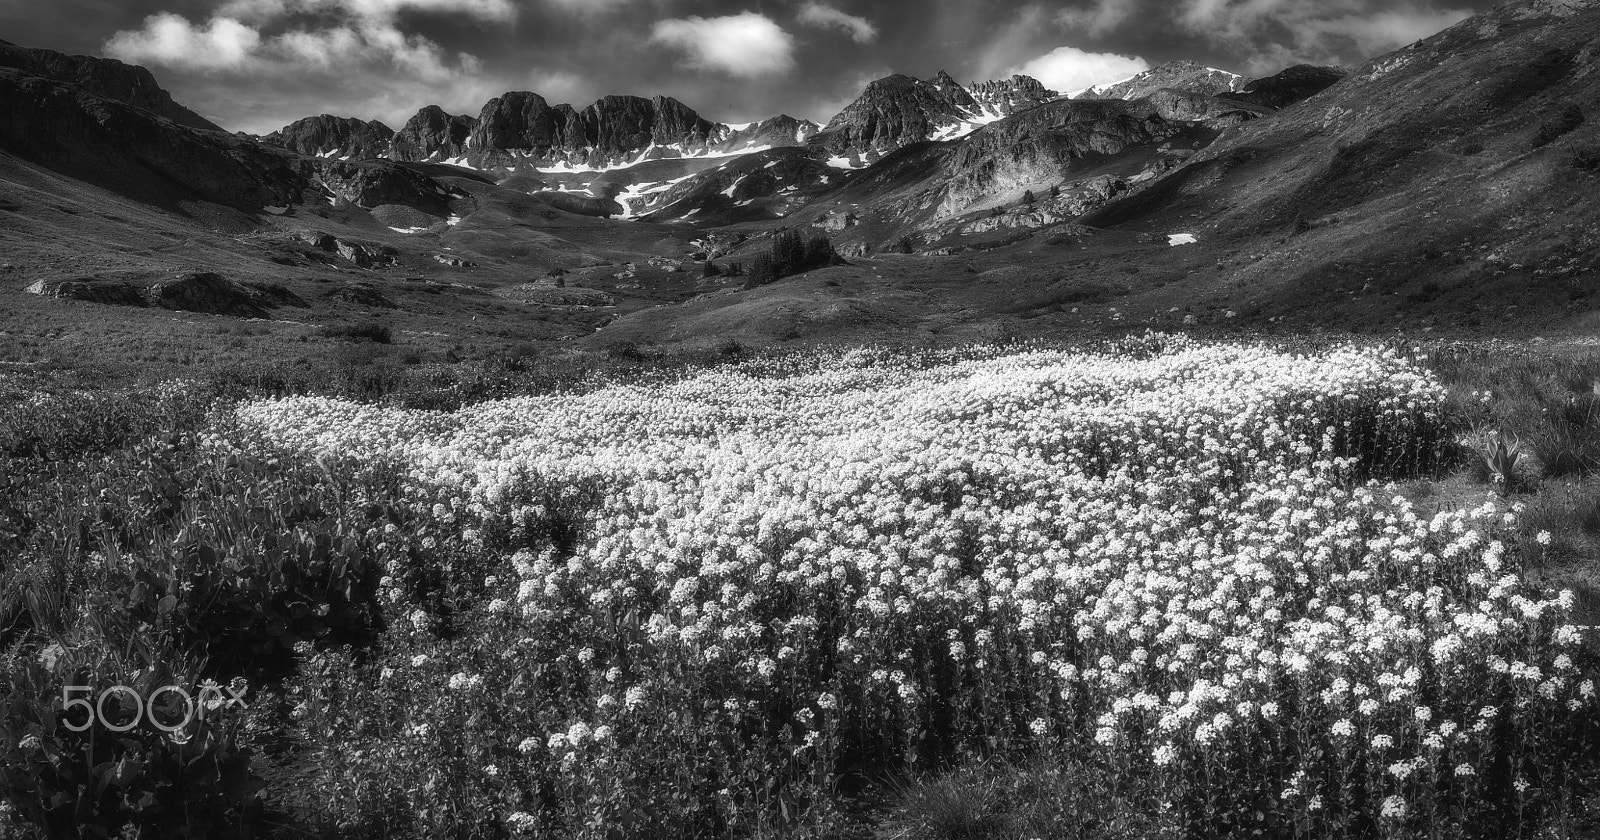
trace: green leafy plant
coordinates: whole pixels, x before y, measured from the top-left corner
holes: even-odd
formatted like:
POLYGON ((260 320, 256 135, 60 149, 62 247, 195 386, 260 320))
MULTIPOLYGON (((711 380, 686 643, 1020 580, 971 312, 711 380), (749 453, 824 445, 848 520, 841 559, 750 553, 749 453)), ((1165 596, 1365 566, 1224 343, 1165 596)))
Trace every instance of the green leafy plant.
POLYGON ((1497 434, 1481 454, 1488 473, 1490 481, 1497 490, 1503 493, 1511 493, 1520 488, 1520 479, 1517 468, 1522 457, 1522 445, 1518 440, 1497 434))

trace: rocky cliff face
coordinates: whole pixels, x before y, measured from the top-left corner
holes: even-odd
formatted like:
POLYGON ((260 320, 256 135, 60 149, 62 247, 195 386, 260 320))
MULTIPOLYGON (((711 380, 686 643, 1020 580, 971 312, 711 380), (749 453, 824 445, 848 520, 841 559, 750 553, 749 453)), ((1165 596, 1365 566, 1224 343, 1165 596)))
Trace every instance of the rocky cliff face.
POLYGON ((1152 106, 1145 102, 1090 101, 1063 100, 1031 109, 975 132, 960 143, 944 163, 929 205, 932 212, 927 221, 933 223, 1003 201, 1020 198, 1026 190, 1040 191, 1072 181, 1083 160, 1092 161, 1118 155, 1134 147, 1152 148, 1190 128, 1180 121, 1166 119, 1152 106))
POLYGON ((263 142, 304 155, 360 160, 388 157, 395 132, 383 123, 324 114, 299 120, 263 138, 263 142))
POLYGON ((579 113, 569 105, 552 106, 542 97, 532 92, 510 92, 485 104, 467 142, 468 163, 479 168, 511 170, 548 164, 600 167, 614 165, 653 146, 671 147, 685 153, 705 152, 709 145, 726 137, 727 129, 702 118, 690 108, 669 97, 606 96, 579 113))
POLYGON ((1052 100, 1059 96, 1056 92, 1048 89, 1036 79, 1023 75, 1016 75, 1008 79, 973 83, 967 89, 978 105, 985 112, 1000 116, 1007 116, 1052 100))
POLYGON ((194 128, 221 131, 220 127, 173 101, 169 93, 159 86, 152 74, 144 68, 113 60, 86 56, 71 56, 51 50, 27 48, 0 41, 0 67, 14 68, 28 75, 71 84, 104 98, 140 108, 184 126, 194 128))
POLYGON ((80 86, 0 68, 0 100, 8 117, 0 122, 0 147, 59 171, 137 199, 165 206, 197 194, 233 206, 256 208, 301 203, 307 180, 298 172, 297 156, 231 134, 193 129, 161 118, 150 111, 100 96, 80 86))
POLYGON ((414 162, 437 162, 464 157, 468 139, 478 121, 475 117, 464 115, 451 115, 438 106, 430 105, 419 110, 394 136, 389 152, 391 159, 414 162))
POLYGON ((492 99, 483 107, 467 142, 469 157, 476 166, 502 166, 515 169, 517 162, 517 152, 542 158, 575 147, 580 136, 577 112, 569 105, 552 106, 540 95, 530 92, 509 92, 492 99))
POLYGON ((1150 69, 1121 82, 1090 88, 1075 97, 1082 99, 1136 99, 1145 97, 1161 89, 1172 89, 1210 95, 1242 90, 1247 80, 1240 75, 1207 67, 1191 61, 1175 61, 1150 69))

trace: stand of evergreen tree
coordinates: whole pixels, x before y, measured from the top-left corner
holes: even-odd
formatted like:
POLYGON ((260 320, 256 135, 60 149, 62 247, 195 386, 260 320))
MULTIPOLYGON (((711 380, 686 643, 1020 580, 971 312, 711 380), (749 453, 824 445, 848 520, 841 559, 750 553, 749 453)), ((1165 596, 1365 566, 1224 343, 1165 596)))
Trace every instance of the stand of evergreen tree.
POLYGON ((800 232, 786 229, 775 232, 767 252, 756 254, 749 267, 746 288, 751 288, 773 282, 800 273, 834 264, 839 259, 828 237, 820 236, 807 239, 800 232))

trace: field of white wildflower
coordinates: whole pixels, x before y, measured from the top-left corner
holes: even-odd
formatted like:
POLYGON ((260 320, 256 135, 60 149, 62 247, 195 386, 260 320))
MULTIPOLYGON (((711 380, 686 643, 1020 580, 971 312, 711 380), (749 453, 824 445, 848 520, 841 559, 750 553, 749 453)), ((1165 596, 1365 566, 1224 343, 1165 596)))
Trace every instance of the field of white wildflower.
POLYGON ((449 616, 409 599, 399 583, 428 571, 392 562, 383 597, 410 621, 391 629, 387 655, 365 662, 331 660, 313 712, 350 776, 397 778, 383 805, 526 836, 746 836, 827 831, 841 790, 991 756, 1057 763, 1158 792, 1159 825, 1174 836, 1495 836, 1518 829, 1565 794, 1576 733, 1591 731, 1595 702, 1569 594, 1534 591, 1509 540, 1516 512, 1496 503, 1423 514, 1382 481, 1426 471, 1449 443, 1442 388, 1421 369, 1383 350, 1346 348, 1303 357, 1261 348, 1154 339, 1112 352, 968 351, 917 364, 867 351, 722 367, 673 383, 485 403, 452 413, 399 410, 311 397, 251 402, 236 409, 243 428, 313 456, 401 464, 409 503, 437 526, 410 549, 411 563, 456 563, 486 570, 476 596, 449 616))

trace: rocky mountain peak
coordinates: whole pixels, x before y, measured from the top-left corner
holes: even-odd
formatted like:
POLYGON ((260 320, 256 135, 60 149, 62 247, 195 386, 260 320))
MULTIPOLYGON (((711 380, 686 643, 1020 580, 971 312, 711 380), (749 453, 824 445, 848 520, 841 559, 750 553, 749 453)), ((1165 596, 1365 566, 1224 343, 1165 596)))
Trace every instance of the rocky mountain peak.
POLYGON ((1247 81, 1244 76, 1205 66, 1193 61, 1181 60, 1167 63, 1143 72, 1121 82, 1093 87, 1079 94, 1076 98, 1124 99, 1131 100, 1145 97, 1160 89, 1171 89, 1210 95, 1242 90, 1247 81))
POLYGON ((892 75, 871 82, 859 98, 834 117, 812 142, 837 155, 887 151, 931 138, 942 128, 968 120, 978 107, 970 94, 946 74, 942 73, 927 81, 900 74, 892 75))
POLYGON ((675 148, 687 153, 702 151, 727 134, 727 129, 702 117, 690 107, 671 97, 605 96, 580 111, 566 104, 552 106, 536 92, 509 92, 489 101, 480 113, 465 145, 468 162, 481 168, 516 169, 524 165, 554 164, 601 167, 615 165, 653 146, 675 148))
POLYGON ((440 161, 456 159, 464 156, 468 139, 477 123, 477 118, 466 115, 451 115, 438 106, 430 105, 419 110, 394 137, 390 149, 390 158, 403 161, 440 161))
POLYGON ((477 166, 516 164, 513 150, 539 156, 581 145, 582 130, 577 112, 570 105, 552 106, 539 94, 528 91, 511 91, 489 100, 483 107, 468 140, 469 155, 477 166))
POLYGON ((778 115, 749 125, 731 132, 719 148, 725 152, 736 152, 742 149, 802 145, 822 128, 810 120, 797 119, 788 115, 778 115))

